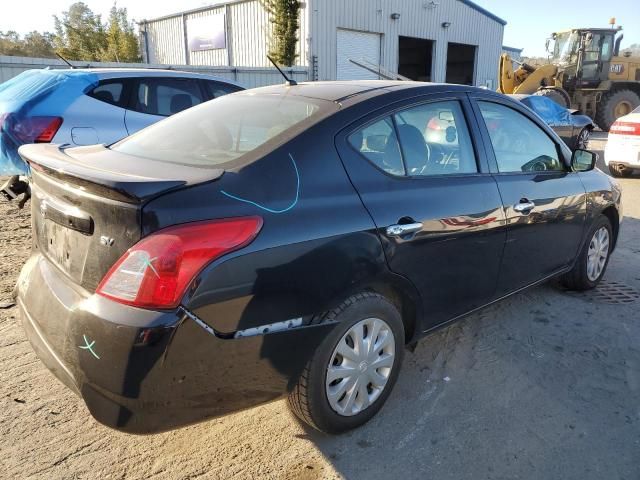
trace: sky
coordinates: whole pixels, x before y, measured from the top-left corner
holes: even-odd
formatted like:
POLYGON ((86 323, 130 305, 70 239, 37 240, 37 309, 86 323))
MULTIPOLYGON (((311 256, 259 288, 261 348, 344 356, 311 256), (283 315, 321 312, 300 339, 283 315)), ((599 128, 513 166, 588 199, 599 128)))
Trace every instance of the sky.
MULTIPOLYGON (((545 41, 551 32, 565 30, 574 27, 607 27, 609 18, 616 17, 617 24, 624 26, 623 48, 633 43, 640 43, 640 0, 539 0, 532 2, 525 0, 475 0, 476 3, 507 21, 503 43, 511 47, 524 48, 523 56, 543 56, 545 41)), ((22 34, 32 30, 53 31, 53 15, 65 11, 74 0, 48 0, 44 1, 22 0, 2 0, 3 5, 0 9, 0 31, 15 30, 22 34)), ((117 5, 128 8, 130 18, 137 20, 148 19, 219 2, 202 0, 182 0, 178 2, 170 2, 155 0, 120 0, 117 5)), ((114 0, 84 0, 94 12, 107 16, 114 0)))

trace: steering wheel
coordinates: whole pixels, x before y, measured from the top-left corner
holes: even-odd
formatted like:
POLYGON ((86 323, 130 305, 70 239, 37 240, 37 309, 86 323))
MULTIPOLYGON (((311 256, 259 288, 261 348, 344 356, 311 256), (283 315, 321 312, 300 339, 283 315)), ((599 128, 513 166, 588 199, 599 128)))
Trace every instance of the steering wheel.
POLYGON ((549 170, 548 159, 550 158, 545 155, 541 155, 526 163, 522 165, 521 169, 523 172, 536 171, 545 171, 549 170))

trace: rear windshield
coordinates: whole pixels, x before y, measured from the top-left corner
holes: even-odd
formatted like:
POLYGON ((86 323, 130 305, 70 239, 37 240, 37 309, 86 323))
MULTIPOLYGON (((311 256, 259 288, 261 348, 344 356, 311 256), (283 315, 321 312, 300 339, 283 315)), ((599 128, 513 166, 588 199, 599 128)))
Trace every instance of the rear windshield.
POLYGON ((245 163, 281 145, 321 119, 337 110, 337 106, 332 102, 290 95, 240 93, 224 96, 189 109, 159 122, 113 145, 113 150, 128 154, 174 164, 202 167, 225 168, 230 162, 245 163))

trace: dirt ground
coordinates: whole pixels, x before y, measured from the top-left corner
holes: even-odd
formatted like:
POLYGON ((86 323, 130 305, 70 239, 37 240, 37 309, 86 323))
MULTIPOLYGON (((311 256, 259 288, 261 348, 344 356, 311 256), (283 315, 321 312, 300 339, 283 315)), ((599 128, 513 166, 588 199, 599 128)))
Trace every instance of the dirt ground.
MULTIPOLYGON (((613 305, 596 294, 569 294, 552 283, 524 292, 422 340, 414 354, 408 354, 395 390, 380 414, 365 427, 342 436, 328 437, 302 427, 291 415, 282 401, 165 434, 143 437, 120 434, 96 423, 78 398, 57 381, 35 357, 19 326, 15 307, 0 310, 0 478, 136 478, 401 479, 640 479, 640 302, 613 305)), ((604 280, 611 286, 613 281, 640 291, 640 177, 623 180, 625 216, 619 244, 604 280)), ((29 248, 29 213, 0 201, 0 302, 7 300, 29 248)), ((595 140, 591 148, 602 148, 602 141, 595 140)))

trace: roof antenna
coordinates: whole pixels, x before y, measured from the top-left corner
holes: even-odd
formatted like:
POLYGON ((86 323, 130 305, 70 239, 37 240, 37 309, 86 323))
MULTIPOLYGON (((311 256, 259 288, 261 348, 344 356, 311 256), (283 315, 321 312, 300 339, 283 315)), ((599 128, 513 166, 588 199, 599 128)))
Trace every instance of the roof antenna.
POLYGON ((75 69, 76 67, 73 65, 65 58, 60 54, 57 51, 55 55, 68 65, 71 69, 75 69))
POLYGON ((294 80, 290 78, 281 70, 273 59, 268 55, 266 56, 269 60, 275 67, 285 79, 285 85, 290 86, 295 86, 299 84, 294 80))

